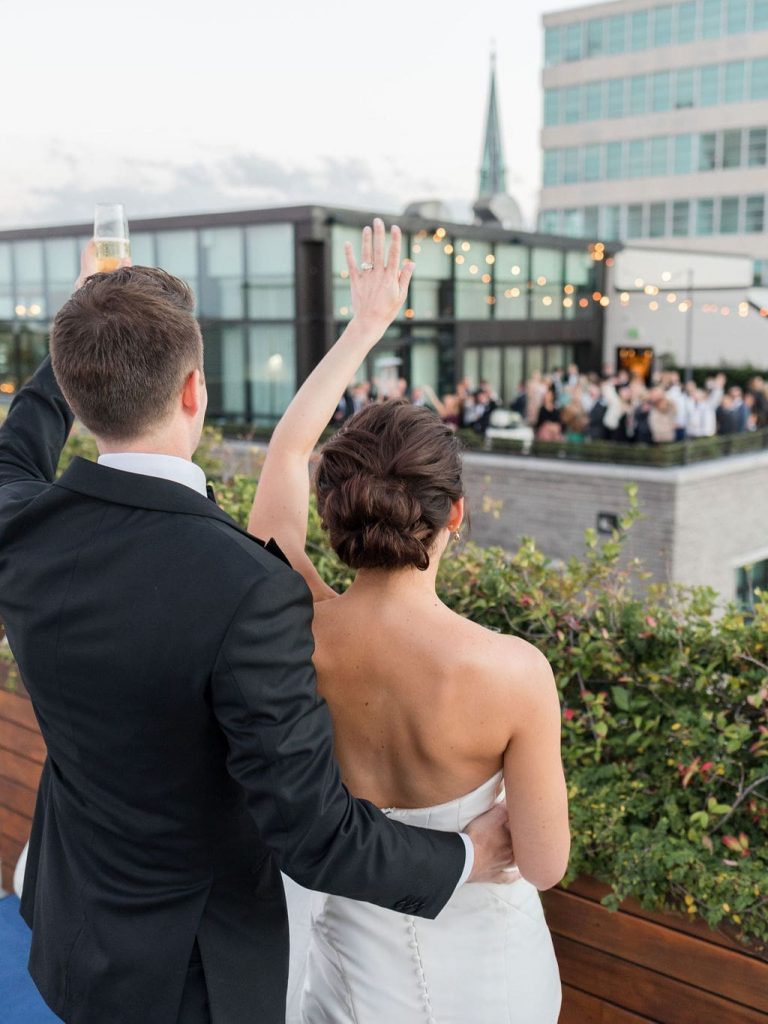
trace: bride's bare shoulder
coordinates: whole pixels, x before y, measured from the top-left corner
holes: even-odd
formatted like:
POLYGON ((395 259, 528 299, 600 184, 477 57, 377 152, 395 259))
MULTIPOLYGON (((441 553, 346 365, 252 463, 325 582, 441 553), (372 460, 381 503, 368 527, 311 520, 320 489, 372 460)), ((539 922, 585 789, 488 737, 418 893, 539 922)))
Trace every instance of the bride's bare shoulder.
POLYGON ((483 653, 483 662, 489 672, 489 677, 503 691, 514 692, 517 697, 527 694, 534 698, 541 693, 542 686, 554 686, 554 678, 546 655, 537 647, 523 638, 498 632, 463 619, 469 633, 473 634, 475 644, 483 653))

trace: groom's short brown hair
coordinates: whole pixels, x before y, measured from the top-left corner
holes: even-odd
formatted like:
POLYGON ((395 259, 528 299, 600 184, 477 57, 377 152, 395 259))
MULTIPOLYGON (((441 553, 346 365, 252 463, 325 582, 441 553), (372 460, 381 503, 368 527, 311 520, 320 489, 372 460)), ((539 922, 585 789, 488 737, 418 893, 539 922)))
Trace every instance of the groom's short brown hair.
POLYGON ((54 320, 50 345, 54 372, 63 393, 76 415, 97 435, 112 440, 128 440, 138 436, 167 417, 188 373, 203 366, 203 340, 194 313, 194 295, 186 283, 157 268, 125 267, 111 273, 93 275, 60 309, 54 320))

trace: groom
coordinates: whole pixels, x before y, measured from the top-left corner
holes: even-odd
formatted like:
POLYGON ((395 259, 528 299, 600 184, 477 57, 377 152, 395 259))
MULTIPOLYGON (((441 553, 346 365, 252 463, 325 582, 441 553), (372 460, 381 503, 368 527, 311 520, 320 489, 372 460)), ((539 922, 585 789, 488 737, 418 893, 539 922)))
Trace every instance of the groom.
POLYGON ((0 434, 0 612, 49 751, 40 786, 21 909, 33 931, 30 971, 50 1008, 70 1024, 284 1024, 288 935, 280 868, 309 888, 365 900, 407 914, 434 918, 463 879, 491 879, 512 856, 503 813, 490 812, 469 826, 470 837, 411 828, 390 821, 368 803, 353 799, 339 781, 328 714, 314 687, 310 594, 273 543, 263 544, 239 528, 207 495, 204 474, 190 461, 200 437, 206 405, 202 341, 188 286, 160 270, 127 267, 88 279, 57 314, 51 335, 51 356, 16 398, 0 434), (77 459, 56 483, 56 467, 73 419, 73 410, 93 432, 100 452, 99 464, 77 459))

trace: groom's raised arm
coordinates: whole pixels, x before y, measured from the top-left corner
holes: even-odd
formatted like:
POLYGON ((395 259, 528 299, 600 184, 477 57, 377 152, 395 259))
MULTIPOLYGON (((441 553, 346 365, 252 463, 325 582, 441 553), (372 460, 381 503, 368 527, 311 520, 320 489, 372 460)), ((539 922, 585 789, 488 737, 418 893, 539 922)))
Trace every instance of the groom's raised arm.
POLYGON ((246 791, 251 811, 263 838, 286 873, 308 888, 360 899, 409 914, 435 918, 453 892, 465 867, 466 847, 458 834, 425 830, 392 822, 370 803, 352 798, 341 782, 333 753, 333 738, 329 712, 316 690, 311 629, 312 603, 308 589, 299 576, 281 565, 256 581, 242 599, 222 645, 212 679, 213 708, 229 743, 228 770, 246 791))
POLYGON ((54 480, 59 459, 73 422, 74 417, 59 388, 53 373, 50 357, 46 357, 34 376, 15 396, 6 419, 0 430, 0 486, 20 481, 48 484, 54 480))

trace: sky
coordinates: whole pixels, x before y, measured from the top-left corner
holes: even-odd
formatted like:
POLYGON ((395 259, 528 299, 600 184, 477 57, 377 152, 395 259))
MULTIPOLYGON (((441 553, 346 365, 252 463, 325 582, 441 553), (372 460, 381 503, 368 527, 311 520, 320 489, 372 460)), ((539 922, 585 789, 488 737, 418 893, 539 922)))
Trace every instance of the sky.
POLYGON ((130 4, 88 0, 0 0, 0 38, 4 39, 0 101, 0 228, 90 221, 96 201, 123 201, 130 216, 208 211, 315 202, 398 212, 409 202, 432 197, 467 206, 476 194, 487 98, 490 48, 496 46, 499 100, 510 193, 519 200, 527 226, 534 223, 540 172, 539 141, 541 114, 542 12, 579 5, 571 0, 485 0, 484 4, 462 0, 272 0, 131 0, 130 4))

